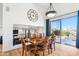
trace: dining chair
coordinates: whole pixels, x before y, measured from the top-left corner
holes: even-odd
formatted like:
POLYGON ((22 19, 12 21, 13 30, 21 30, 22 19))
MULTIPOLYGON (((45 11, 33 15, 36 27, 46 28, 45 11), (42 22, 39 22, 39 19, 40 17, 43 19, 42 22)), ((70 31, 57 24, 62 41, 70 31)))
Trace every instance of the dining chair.
POLYGON ((41 45, 37 45, 41 48, 40 49, 39 51, 43 51, 43 56, 45 56, 45 50, 48 50, 48 55, 49 53, 49 45, 48 36, 46 36, 42 39, 45 40, 41 43, 39 44, 41 45))
POLYGON ((48 55, 51 48, 51 52, 52 54, 52 49, 54 48, 55 51, 55 36, 53 34, 51 37, 50 35, 50 39, 48 36, 45 36, 44 41, 38 46, 40 47, 40 51, 43 51, 43 56, 45 56, 45 50, 48 50, 48 55), (53 48, 52 48, 52 44, 53 44, 53 48))
POLYGON ((27 54, 28 51, 31 55, 32 52, 35 56, 39 55, 38 52, 39 49, 41 49, 37 46, 31 43, 31 40, 30 43, 32 44, 26 45, 26 40, 23 36, 21 39, 22 45, 22 56, 28 55, 27 54))
POLYGON ((35 56, 39 56, 39 53, 38 53, 40 49, 40 46, 39 45, 44 41, 40 40, 40 38, 36 38, 31 40, 32 44, 31 45, 35 47, 31 50, 35 55, 35 56), (36 41, 35 43, 33 42, 36 41))
POLYGON ((26 50, 26 45, 25 38, 23 37, 21 38, 22 50, 22 55, 23 57, 26 53, 27 49, 26 50))
POLYGON ((52 33, 50 40, 49 38, 50 42, 49 40, 51 52, 52 54, 52 49, 54 49, 55 52, 55 44, 56 36, 53 34, 52 33), (53 43, 53 47, 52 46, 53 43))

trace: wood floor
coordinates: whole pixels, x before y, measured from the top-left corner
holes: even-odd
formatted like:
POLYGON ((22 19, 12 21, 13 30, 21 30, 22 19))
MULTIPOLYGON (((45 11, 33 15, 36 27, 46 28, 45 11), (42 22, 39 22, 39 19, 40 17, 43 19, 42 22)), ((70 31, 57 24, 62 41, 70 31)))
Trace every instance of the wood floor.
POLYGON ((2 44, 0 44, 0 52, 2 49, 2 44))
MULTIPOLYGON (((52 52, 54 53, 48 55, 47 50, 45 52, 45 56, 79 56, 79 49, 78 49, 74 47, 69 46, 60 44, 56 44, 56 50, 52 52)), ((4 52, 0 52, 0 56, 21 56, 21 48, 18 49, 17 49, 10 51, 4 52)), ((42 52, 39 52, 41 57, 42 56, 43 56, 42 52)), ((31 56, 34 56, 32 53, 31 56)), ((28 55, 29 57, 29 52, 28 55)))

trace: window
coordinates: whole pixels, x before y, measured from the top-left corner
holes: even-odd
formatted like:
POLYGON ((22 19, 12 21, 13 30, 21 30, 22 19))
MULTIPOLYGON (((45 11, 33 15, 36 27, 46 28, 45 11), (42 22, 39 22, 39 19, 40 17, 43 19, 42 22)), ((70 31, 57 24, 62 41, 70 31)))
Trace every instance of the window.
POLYGON ((51 34, 53 32, 56 36, 56 42, 63 44, 74 46, 76 46, 76 39, 77 25, 77 16, 71 16, 73 17, 64 18, 60 20, 52 21, 51 22, 51 34))

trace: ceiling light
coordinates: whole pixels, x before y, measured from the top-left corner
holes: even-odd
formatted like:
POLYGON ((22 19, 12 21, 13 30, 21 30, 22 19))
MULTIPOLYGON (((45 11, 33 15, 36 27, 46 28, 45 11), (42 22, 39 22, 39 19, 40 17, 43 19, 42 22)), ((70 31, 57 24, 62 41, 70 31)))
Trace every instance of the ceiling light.
POLYGON ((48 10, 45 15, 49 18, 53 18, 56 14, 56 12, 53 7, 52 3, 50 3, 50 5, 48 9, 48 10))

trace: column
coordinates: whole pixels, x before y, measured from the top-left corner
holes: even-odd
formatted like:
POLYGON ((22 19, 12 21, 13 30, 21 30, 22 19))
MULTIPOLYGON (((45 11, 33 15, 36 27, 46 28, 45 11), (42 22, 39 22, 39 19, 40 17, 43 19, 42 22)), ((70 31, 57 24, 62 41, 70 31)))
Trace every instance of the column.
POLYGON ((46 21, 46 36, 50 36, 50 22, 48 18, 46 21))
POLYGON ((79 48, 79 12, 78 10, 78 14, 77 17, 78 15, 77 22, 77 33, 76 44, 76 48, 79 48))

